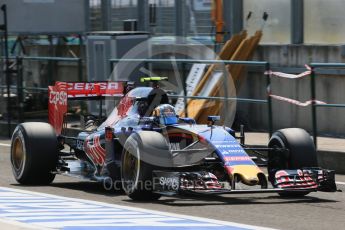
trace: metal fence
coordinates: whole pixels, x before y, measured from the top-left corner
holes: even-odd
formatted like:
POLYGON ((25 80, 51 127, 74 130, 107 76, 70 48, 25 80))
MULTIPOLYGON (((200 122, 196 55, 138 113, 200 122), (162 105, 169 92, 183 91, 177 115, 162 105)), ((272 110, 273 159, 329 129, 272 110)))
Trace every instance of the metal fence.
POLYGON ((316 82, 317 70, 327 68, 345 68, 345 64, 343 63, 311 63, 310 65, 311 69, 311 73, 310 77, 311 77, 310 85, 312 105, 312 117, 313 137, 315 145, 316 147, 317 145, 317 138, 318 134, 317 123, 317 107, 332 108, 345 108, 345 104, 328 104, 330 103, 324 104, 320 104, 316 103, 316 82))
MULTIPOLYGON (((184 59, 126 59, 110 59, 111 70, 113 70, 116 63, 123 62, 123 63, 130 62, 156 63, 163 63, 176 62, 177 64, 181 64, 182 79, 181 80, 183 84, 183 94, 185 109, 185 113, 188 117, 187 99, 194 100, 207 100, 236 101, 240 103, 250 103, 267 104, 268 120, 269 125, 268 130, 271 137, 273 130, 273 125, 272 102, 268 92, 266 100, 257 99, 253 98, 246 98, 228 97, 227 93, 228 91, 228 73, 224 67, 223 70, 223 78, 224 84, 223 84, 225 95, 224 93, 224 97, 215 97, 193 96, 188 96, 187 93, 185 69, 186 69, 186 65, 197 64, 195 63, 212 64, 225 64, 251 66, 258 66, 263 68, 263 74, 266 78, 266 90, 270 89, 271 82, 270 75, 264 74, 270 70, 270 63, 263 61, 234 61, 212 60, 206 60, 184 59)), ((228 103, 224 103, 224 115, 228 111, 227 104, 228 103)), ((180 97, 175 95, 168 95, 171 97, 180 97)))

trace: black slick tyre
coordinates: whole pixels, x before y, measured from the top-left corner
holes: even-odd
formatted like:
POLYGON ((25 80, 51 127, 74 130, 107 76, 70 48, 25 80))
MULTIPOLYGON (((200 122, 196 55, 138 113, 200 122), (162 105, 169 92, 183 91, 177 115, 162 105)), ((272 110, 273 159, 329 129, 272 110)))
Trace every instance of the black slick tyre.
MULTIPOLYGON (((272 148, 276 148, 285 149, 288 151, 278 151, 272 150, 268 152, 268 169, 269 179, 273 185, 275 173, 279 170, 286 169, 301 169, 305 167, 318 167, 317 159, 317 155, 315 147, 313 142, 309 134, 305 130, 297 128, 289 128, 276 131, 272 136, 267 147, 272 148)), ((282 196, 287 197, 298 197, 303 196, 308 194, 310 192, 284 192, 282 193, 278 193, 282 196)))
POLYGON ((168 147, 164 137, 160 133, 149 131, 141 131, 141 132, 132 134, 126 141, 123 150, 121 168, 121 178, 123 186, 123 189, 128 196, 133 200, 146 201, 155 200, 159 199, 161 195, 153 192, 153 184, 152 171, 159 168, 150 160, 142 160, 145 159, 153 159, 148 155, 151 155, 153 151, 160 152, 165 155, 168 151, 168 147))
POLYGON ((55 131, 50 124, 41 122, 26 122, 18 125, 14 131, 11 142, 11 153, 10 157, 13 175, 18 183, 28 185, 46 185, 51 183, 55 179, 55 174, 52 173, 56 168, 58 156, 58 143, 55 131))

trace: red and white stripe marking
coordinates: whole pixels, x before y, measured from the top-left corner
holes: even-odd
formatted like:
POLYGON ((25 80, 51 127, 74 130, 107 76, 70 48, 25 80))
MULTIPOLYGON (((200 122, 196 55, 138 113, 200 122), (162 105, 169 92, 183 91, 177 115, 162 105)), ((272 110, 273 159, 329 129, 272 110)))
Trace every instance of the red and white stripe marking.
POLYGON ((316 104, 328 104, 322 101, 316 100, 310 100, 303 102, 289 98, 284 97, 276 95, 271 94, 269 95, 272 99, 273 98, 277 100, 287 102, 291 104, 293 104, 299 106, 305 107, 311 105, 314 101, 315 103, 316 104))
MULTIPOLYGON (((299 106, 305 107, 310 105, 314 103, 312 102, 315 102, 315 104, 328 104, 324 102, 317 100, 310 100, 303 102, 289 98, 271 94, 270 91, 270 89, 268 89, 268 92, 270 97, 280 101, 289 102, 287 103, 293 104, 299 106)), ((305 65, 307 71, 303 72, 299 74, 291 74, 280 72, 266 71, 265 74, 267 75, 279 77, 283 78, 294 79, 302 78, 311 74, 311 68, 307 65, 305 65)))
POLYGON ((307 65, 305 65, 305 68, 308 70, 299 74, 290 74, 281 72, 267 71, 264 73, 267 75, 279 77, 291 79, 296 79, 301 78, 307 76, 311 74, 311 67, 310 67, 307 65))
POLYGON ((271 76, 281 77, 282 78, 295 79, 302 78, 306 76, 310 75, 311 71, 308 70, 308 71, 303 72, 299 74, 291 74, 280 72, 276 72, 270 71, 264 73, 271 76))

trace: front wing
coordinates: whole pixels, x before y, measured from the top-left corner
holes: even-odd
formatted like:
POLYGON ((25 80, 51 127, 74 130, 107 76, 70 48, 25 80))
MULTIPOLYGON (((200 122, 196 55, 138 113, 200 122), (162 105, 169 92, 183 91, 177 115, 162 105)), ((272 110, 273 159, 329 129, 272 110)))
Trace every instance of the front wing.
POLYGON ((173 195, 196 194, 208 195, 227 194, 250 193, 275 193, 298 192, 313 192, 318 191, 329 192, 333 192, 337 191, 335 180, 335 174, 333 170, 328 170, 317 168, 305 168, 307 169, 289 170, 280 170, 276 172, 273 184, 273 188, 239 189, 232 189, 231 186, 224 186, 224 183, 220 183, 216 177, 211 173, 203 171, 195 172, 153 171, 153 189, 155 193, 159 193, 165 195, 173 195))

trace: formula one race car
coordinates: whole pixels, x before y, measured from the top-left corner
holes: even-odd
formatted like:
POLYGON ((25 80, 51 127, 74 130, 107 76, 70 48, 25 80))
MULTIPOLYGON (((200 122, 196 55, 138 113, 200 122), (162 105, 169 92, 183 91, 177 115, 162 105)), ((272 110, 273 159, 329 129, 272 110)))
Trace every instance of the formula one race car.
POLYGON ((318 168, 315 148, 309 134, 304 130, 295 128, 283 129, 274 133, 269 142, 267 148, 249 148, 244 143, 244 132, 238 138, 231 128, 215 125, 220 116, 208 116, 208 124, 196 124, 194 119, 176 116, 174 107, 169 104, 168 95, 158 85, 159 77, 150 77, 142 80, 152 82, 153 87, 135 87, 129 82, 102 82, 84 83, 58 82, 49 88, 49 123, 33 122, 19 124, 13 133, 11 148, 11 160, 14 177, 20 184, 48 184, 52 182, 56 174, 75 176, 84 179, 102 182, 108 186, 120 185, 129 197, 135 200, 150 200, 157 199, 162 195, 209 194, 275 192, 285 196, 302 196, 315 191, 336 192, 335 171, 318 168), (107 118, 90 115, 75 135, 68 134, 66 121, 67 101, 75 99, 84 100, 101 99, 105 97, 121 97, 120 102, 107 118), (267 166, 268 176, 260 167, 264 162, 267 166))

